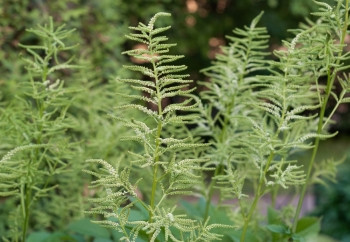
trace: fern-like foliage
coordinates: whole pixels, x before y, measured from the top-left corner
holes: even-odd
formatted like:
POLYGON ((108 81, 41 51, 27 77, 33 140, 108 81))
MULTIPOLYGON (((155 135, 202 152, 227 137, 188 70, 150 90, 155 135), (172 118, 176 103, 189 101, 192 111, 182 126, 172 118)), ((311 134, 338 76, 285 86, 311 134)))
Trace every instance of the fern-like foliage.
POLYGON ((3 133, 3 144, 1 152, 7 152, 2 158, 0 164, 0 195, 8 198, 6 202, 18 208, 13 210, 6 224, 8 233, 1 235, 10 238, 14 241, 25 241, 28 230, 36 228, 54 227, 60 223, 66 223, 73 216, 81 214, 79 207, 80 189, 81 183, 77 182, 77 172, 82 167, 76 167, 78 163, 70 164, 69 162, 76 150, 65 133, 66 129, 74 127, 67 116, 67 111, 72 101, 69 95, 78 90, 64 87, 64 82, 60 79, 65 75, 60 71, 79 67, 71 64, 74 59, 65 60, 64 53, 75 47, 75 45, 67 45, 67 40, 73 31, 64 30, 64 26, 54 27, 52 19, 47 25, 27 30, 38 39, 38 45, 21 45, 27 52, 23 59, 29 76, 23 76, 23 80, 18 80, 18 96, 10 100, 8 106, 1 110, 0 127, 3 133), (52 219, 59 214, 64 219, 58 222, 52 219), (68 178, 71 184, 66 183, 68 178), (38 206, 37 200, 41 200, 38 206), (49 200, 46 196, 50 196, 49 200))
POLYGON ((250 153, 247 149, 251 148, 250 143, 252 122, 259 122, 262 113, 250 107, 250 103, 259 103, 258 98, 253 94, 256 89, 255 84, 257 81, 257 73, 265 71, 268 65, 266 58, 269 54, 266 50, 269 38, 266 28, 257 26, 262 15, 262 13, 243 29, 234 29, 234 35, 226 37, 230 43, 227 47, 222 47, 222 53, 217 56, 211 67, 203 70, 204 74, 209 77, 209 80, 201 83, 206 89, 200 93, 204 103, 201 113, 202 120, 198 122, 198 127, 195 132, 199 135, 209 136, 213 145, 206 152, 210 161, 205 164, 208 166, 215 166, 216 170, 206 194, 207 200, 206 216, 208 216, 211 198, 215 187, 221 188, 221 199, 236 197, 241 198, 245 197, 242 190, 246 177, 253 177, 257 175, 254 167, 249 163, 250 159, 250 153))
MULTIPOLYGON (((347 102, 348 76, 338 78, 343 90, 339 96, 333 92, 332 87, 337 77, 337 73, 349 67, 342 65, 349 58, 347 53, 343 55, 344 40, 348 24, 347 8, 342 1, 337 1, 334 7, 327 4, 315 1, 321 9, 313 15, 318 17, 316 21, 309 20, 298 29, 290 31, 296 36, 289 41, 283 41, 283 49, 274 51, 277 61, 268 61, 263 58, 267 55, 263 50, 268 39, 265 28, 255 28, 260 16, 258 16, 247 29, 234 31, 237 37, 230 37, 233 43, 223 49, 223 54, 219 55, 213 65, 204 71, 210 79, 203 84, 207 88, 202 95, 210 104, 204 106, 202 114, 204 121, 199 122, 198 129, 202 134, 210 136, 214 145, 208 153, 212 160, 207 164, 217 166, 216 170, 207 194, 208 208, 214 188, 219 187, 222 192, 222 198, 237 197, 241 211, 236 220, 244 220, 241 241, 244 241, 247 229, 254 216, 256 207, 261 197, 268 192, 277 191, 279 187, 286 188, 310 183, 312 166, 320 139, 331 138, 338 133, 329 134, 326 128, 334 111, 326 118, 325 113, 326 103, 330 97, 334 97, 337 103, 334 110, 338 107, 340 103, 347 102), (315 149, 307 174, 291 155, 305 149, 315 149), (249 209, 245 208, 246 197, 243 190, 248 179, 255 185, 254 197, 251 201, 249 209)), ((317 172, 315 179, 322 176, 323 172, 317 172)), ((333 176, 325 173, 328 178, 333 176)), ((296 214, 300 212, 298 207, 296 214)))
MULTIPOLYGON (((281 174, 285 171, 291 171, 292 183, 299 184, 303 180, 292 161, 285 161, 297 148, 302 149, 314 148, 311 142, 314 138, 318 140, 332 137, 337 134, 328 134, 324 123, 324 108, 331 90, 337 71, 344 68, 341 63, 348 58, 346 54, 342 54, 341 35, 339 31, 344 28, 344 11, 342 7, 342 1, 337 1, 337 5, 333 7, 323 3, 315 2, 321 6, 320 11, 313 15, 320 16, 316 22, 312 22, 302 25, 300 29, 292 31, 296 36, 290 41, 283 42, 286 50, 275 51, 275 55, 279 58, 279 62, 271 62, 271 75, 262 77, 257 85, 262 88, 256 94, 262 101, 254 106, 265 111, 267 116, 264 123, 256 124, 255 132, 259 139, 252 145, 262 147, 266 152, 259 167, 265 170, 264 174, 271 173, 272 180, 267 183, 272 184, 280 184, 286 188, 286 184, 281 184, 281 174), (277 163, 285 163, 282 173, 277 163), (321 84, 322 77, 327 79, 326 85, 321 84), (318 128, 317 122, 322 122, 322 129, 318 128)), ((343 83, 346 90, 345 81, 343 83)))
POLYGON ((190 87, 191 82, 187 75, 180 73, 187 68, 183 65, 171 65, 184 56, 169 54, 169 48, 176 45, 167 43, 168 38, 160 34, 171 27, 155 27, 156 21, 159 17, 169 16, 169 13, 157 13, 147 25, 141 23, 136 27, 131 27, 135 32, 126 37, 142 44, 146 47, 130 50, 123 53, 146 63, 142 65, 126 65, 126 69, 137 72, 147 77, 147 80, 131 79, 118 79, 123 83, 128 83, 135 91, 141 91, 146 95, 127 95, 120 92, 116 95, 131 99, 132 103, 116 107, 117 111, 124 111, 124 113, 118 112, 112 116, 134 132, 132 136, 121 137, 122 140, 130 140, 140 143, 143 148, 142 152, 130 151, 131 164, 118 171, 118 166, 100 160, 94 161, 102 165, 99 171, 87 171, 99 178, 94 183, 103 189, 102 196, 93 200, 98 204, 90 213, 102 214, 106 219, 101 223, 115 228, 123 234, 123 240, 134 241, 139 236, 145 233, 150 241, 156 241, 157 238, 162 237, 167 241, 191 241, 201 236, 205 238, 217 238, 217 236, 210 236, 211 227, 200 226, 198 222, 189 218, 177 211, 176 203, 171 200, 178 195, 192 195, 195 187, 202 183, 201 172, 206 169, 201 164, 207 160, 201 158, 191 157, 182 158, 181 153, 197 148, 205 146, 204 144, 192 143, 190 138, 179 138, 169 134, 168 127, 193 121, 195 117, 192 111, 199 107, 195 97, 192 93, 194 89, 190 87), (125 118, 125 113, 131 109, 135 109, 143 113, 147 121, 125 118), (147 215, 135 221, 131 219, 130 215, 135 209, 141 211, 147 211, 147 215), (141 199, 137 193, 137 186, 150 186, 149 194, 142 194, 145 199, 141 199), (171 97, 178 97, 179 102, 164 106, 163 101, 171 97), (143 174, 152 178, 142 177, 135 179, 132 174, 136 173, 143 168, 143 174))

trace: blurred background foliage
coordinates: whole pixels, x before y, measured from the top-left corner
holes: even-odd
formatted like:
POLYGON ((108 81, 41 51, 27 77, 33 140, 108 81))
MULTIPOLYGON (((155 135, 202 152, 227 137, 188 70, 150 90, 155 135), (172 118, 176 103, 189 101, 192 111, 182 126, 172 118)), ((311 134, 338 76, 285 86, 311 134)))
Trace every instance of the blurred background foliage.
MULTIPOLYGON (((62 0, 58 1, 40 0, 1 0, 0 5, 0 68, 2 75, 0 79, 0 85, 7 79, 17 79, 23 75, 23 69, 17 55, 24 52, 19 48, 18 43, 30 44, 37 41, 24 30, 44 22, 52 15, 57 25, 64 23, 70 28, 76 28, 75 36, 72 42, 81 44, 75 54, 83 65, 87 67, 88 73, 84 73, 85 79, 94 80, 94 84, 107 82, 111 77, 122 74, 121 65, 127 61, 125 57, 121 55, 122 50, 130 48, 132 44, 124 38, 128 26, 135 26, 138 22, 148 20, 155 12, 164 11, 172 13, 173 17, 165 24, 171 24, 173 27, 169 34, 170 38, 178 44, 177 52, 185 55, 184 63, 189 67, 189 71, 195 81, 205 78, 198 71, 207 67, 220 49, 220 45, 225 45, 225 35, 229 35, 234 28, 244 26, 263 10, 265 13, 261 22, 262 26, 267 26, 271 39, 271 49, 280 48, 281 40, 289 37, 287 29, 294 28, 316 8, 312 0, 295 0, 291 1, 279 0, 129 0, 62 0)), ((348 106, 340 107, 336 118, 340 120, 350 119, 348 106)), ((0 99, 10 94, 15 88, 15 83, 6 91, 0 92, 0 99)), ((349 122, 340 122, 339 127, 343 130, 350 131, 349 122)), ((333 0, 324 0, 328 3, 333 0)))
MULTIPOLYGON (((76 141, 84 140, 85 148, 74 158, 81 160, 88 158, 114 158, 119 156, 117 147, 121 146, 115 137, 123 128, 105 117, 117 103, 113 97, 116 92, 121 92, 122 87, 118 87, 113 80, 117 76, 125 76, 129 75, 120 67, 129 61, 121 52, 126 49, 133 48, 132 44, 124 38, 128 26, 135 26, 140 21, 146 21, 157 12, 163 11, 172 13, 173 17, 164 21, 173 26, 169 34, 171 40, 178 43, 177 53, 185 54, 184 64, 188 66, 193 79, 196 81, 204 78, 198 71, 208 66, 220 50, 220 46, 226 44, 225 35, 230 35, 233 29, 247 24, 263 10, 265 13, 260 24, 267 27, 271 37, 270 50, 280 48, 282 39, 288 38, 287 28, 298 28, 298 24, 316 8, 312 0, 143 0, 61 0, 57 1, 45 0, 0 0, 0 109, 9 105, 18 94, 20 83, 28 80, 28 76, 20 57, 27 55, 19 43, 30 45, 37 44, 39 40, 25 30, 39 24, 47 23, 51 15, 56 25, 66 24, 67 29, 76 28, 70 43, 79 43, 79 47, 71 51, 76 57, 76 62, 85 68, 63 73, 66 85, 80 88, 80 93, 74 96, 75 100, 69 111, 72 116, 76 117, 77 124, 75 129, 70 131, 76 135, 76 141)), ((350 165, 348 161, 340 176, 340 183, 328 190, 318 187, 319 201, 318 215, 324 214, 324 231, 339 238, 349 233, 349 218, 344 215, 350 213, 350 208, 338 206, 337 202, 345 199, 349 200, 349 180, 346 171, 350 165), (337 229, 326 224, 336 224, 332 221, 343 221, 337 229)), ((349 106, 343 105, 335 116, 338 122, 336 129, 349 135, 350 129, 350 117, 349 106)), ((2 210, 6 211, 10 205, 1 201, 0 221, 7 220, 2 210)), ((0 147, 0 156, 7 150, 6 137, 2 137, 0 147)), ((348 147, 349 139, 342 139, 343 147, 348 147)), ((0 222, 0 231, 4 228, 0 222)))
MULTIPOLYGON (((7 57, 13 53, 19 53, 18 43, 34 42, 25 31, 25 29, 45 22, 51 14, 57 24, 64 23, 70 28, 76 28, 76 39, 81 45, 79 56, 94 65, 94 71, 104 77, 117 74, 120 66, 124 59, 120 54, 125 45, 124 33, 129 25, 135 25, 140 21, 148 20, 155 12, 163 11, 171 12, 173 17, 170 23, 174 28, 170 34, 174 42, 180 43, 177 51, 186 55, 190 71, 196 73, 200 69, 209 65, 211 59, 213 59, 219 45, 225 44, 224 36, 231 33, 232 29, 247 24, 262 11, 266 11, 262 20, 262 25, 267 26, 272 39, 272 45, 278 45, 283 38, 287 37, 287 29, 296 27, 315 7, 312 0, 295 0, 291 1, 275 0, 134 0, 130 1, 120 0, 63 0, 59 1, 37 0, 3 0, 0 4, 0 42, 3 57, 7 57)), ((10 58, 1 58, 1 62, 10 62, 10 58)), ((2 63, 4 67, 8 66, 2 63)))
POLYGON ((318 216, 322 216, 322 233, 326 234, 343 242, 350 241, 350 172, 350 155, 348 155, 346 162, 340 166, 338 170, 337 183, 327 183, 328 187, 317 186, 315 191, 316 197, 316 210, 311 214, 318 216))

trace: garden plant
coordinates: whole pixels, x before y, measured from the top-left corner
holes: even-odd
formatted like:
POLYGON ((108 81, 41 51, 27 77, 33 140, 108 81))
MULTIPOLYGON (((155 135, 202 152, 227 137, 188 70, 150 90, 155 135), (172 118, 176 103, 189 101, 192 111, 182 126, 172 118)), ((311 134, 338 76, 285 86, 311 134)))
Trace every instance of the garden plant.
POLYGON ((146 25, 141 22, 135 27, 129 27, 131 32, 125 37, 134 44, 132 49, 122 52, 131 59, 112 81, 107 81, 104 73, 101 82, 87 79, 98 76, 90 71, 91 64, 75 57, 79 45, 73 42, 75 33, 64 26, 55 27, 54 21, 27 30, 36 40, 36 44, 18 44, 23 50, 21 62, 26 71, 22 79, 0 83, 0 186, 1 206, 0 239, 4 241, 113 241, 273 241, 312 241, 323 238, 320 234, 321 218, 301 214, 305 198, 310 186, 335 180, 337 167, 343 160, 326 159, 318 162, 316 158, 322 140, 335 137, 339 132, 329 132, 335 112, 342 104, 350 102, 350 77, 348 73, 350 56, 347 51, 349 0, 335 0, 330 3, 314 1, 318 9, 296 29, 290 30, 292 37, 284 41, 281 47, 272 51, 269 47, 270 37, 266 28, 260 24, 263 13, 254 18, 248 26, 235 29, 210 66, 200 71, 206 77, 196 85, 186 73, 187 66, 180 63, 187 57, 176 52, 176 44, 169 41, 166 33, 171 27, 166 25, 171 13, 157 12, 146 25), (292 193, 298 199, 295 206, 289 203, 277 206, 279 195, 292 193), (310 160, 304 161, 298 157, 307 151, 311 153, 310 160), (268 208, 263 210, 262 201, 270 201, 268 208))

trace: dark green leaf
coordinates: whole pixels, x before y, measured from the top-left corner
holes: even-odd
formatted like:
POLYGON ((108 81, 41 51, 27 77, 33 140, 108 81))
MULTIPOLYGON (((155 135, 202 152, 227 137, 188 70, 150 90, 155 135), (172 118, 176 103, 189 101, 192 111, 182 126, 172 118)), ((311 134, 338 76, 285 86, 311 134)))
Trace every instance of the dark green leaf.
POLYGON ((78 240, 73 237, 72 236, 62 232, 58 232, 50 233, 46 231, 41 231, 39 232, 35 232, 29 235, 27 242, 63 242, 61 241, 70 242, 77 242, 81 240, 78 240))
POLYGON ((29 235, 27 239, 27 242, 38 242, 45 241, 49 236, 50 238, 51 233, 43 231, 44 232, 35 232, 29 235))
POLYGON ((110 238, 110 234, 108 230, 105 228, 99 225, 92 222, 88 219, 81 219, 70 224, 68 227, 69 230, 83 235, 92 236, 96 238, 104 238, 108 239, 110 238))
POLYGON ((101 238, 97 238, 92 241, 94 242, 113 242, 113 240, 109 239, 101 238))

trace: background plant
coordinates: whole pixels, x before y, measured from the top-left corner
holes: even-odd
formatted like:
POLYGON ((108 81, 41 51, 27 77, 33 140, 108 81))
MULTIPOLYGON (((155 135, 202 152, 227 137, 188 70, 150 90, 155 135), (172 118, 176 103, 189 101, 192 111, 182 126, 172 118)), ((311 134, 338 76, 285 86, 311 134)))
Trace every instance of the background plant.
MULTIPOLYGON (((217 166, 207 197, 207 210, 204 216, 208 214, 209 205, 215 183, 221 188, 223 198, 234 197, 238 199, 239 212, 235 216, 235 222, 239 224, 243 219, 241 241, 245 240, 248 228, 255 230, 254 225, 260 222, 251 223, 260 198, 267 193, 271 194, 274 203, 279 187, 286 188, 291 185, 296 186, 305 183, 294 220, 293 230, 290 223, 280 225, 285 228, 276 232, 271 226, 267 227, 273 232, 283 234, 279 239, 291 236, 296 240, 301 239, 298 223, 298 218, 306 189, 312 182, 320 178, 317 174, 325 177, 333 175, 328 166, 317 166, 316 177, 310 177, 320 139, 335 136, 326 133, 326 126, 334 113, 333 110, 328 118, 324 118, 327 102, 331 94, 338 103, 346 102, 344 96, 348 89, 347 78, 338 77, 343 90, 339 96, 331 91, 338 72, 347 68, 343 63, 347 60, 347 54, 342 54, 348 22, 347 12, 341 8, 348 9, 347 3, 343 6, 343 1, 337 1, 337 5, 333 7, 327 4, 316 2, 322 9, 314 14, 322 17, 317 21, 302 25, 302 29, 294 31, 296 37, 289 42, 283 42, 287 50, 275 51, 278 62, 265 62, 261 59, 265 54, 259 50, 267 43, 265 29, 254 29, 258 18, 245 30, 236 30, 235 34, 244 38, 229 38, 235 40, 230 46, 223 49, 223 55, 219 55, 213 66, 204 71, 212 80, 203 84, 208 89, 202 93, 208 102, 203 113, 205 120, 200 126, 200 133, 211 137, 214 151, 209 151, 213 164, 217 166), (308 168, 306 176, 291 155, 300 149, 314 148, 308 168), (253 183, 255 197, 247 207, 246 196, 243 192, 245 179, 253 183), (254 75, 254 71, 266 70, 272 73, 267 75, 254 75), (322 85, 320 81, 324 76, 328 77, 326 85, 322 85), (316 137, 315 146, 305 142, 316 137), (320 108, 319 115, 310 113, 320 108), (225 139, 226 131, 230 130, 230 136, 225 139)), ((259 221, 259 216, 254 218, 259 221)), ((336 103, 334 110, 338 107, 336 103)))
POLYGON ((347 225, 349 222, 349 217, 347 212, 349 208, 349 194, 348 190, 349 182, 349 177, 345 174, 348 174, 349 170, 348 166, 349 158, 343 164, 338 167, 336 182, 332 181, 327 181, 326 186, 320 184, 316 187, 317 205, 316 209, 312 213, 313 215, 318 216, 323 216, 321 230, 323 233, 333 237, 341 241, 345 241, 349 239, 349 231, 347 225))
POLYGON ((71 159, 75 150, 74 145, 70 139, 64 135, 66 130, 72 127, 70 120, 67 116, 67 110, 72 101, 65 95, 78 91, 74 89, 64 88, 64 82, 60 79, 62 75, 61 71, 79 67, 71 64, 73 58, 62 58, 62 53, 75 47, 64 43, 72 31, 65 31, 62 27, 54 28, 52 18, 49 25, 39 26, 35 29, 27 30, 39 37, 42 42, 37 45, 21 45, 31 56, 22 60, 26 63, 29 80, 22 80, 18 86, 20 87, 15 98, 9 102, 8 106, 1 110, 1 127, 4 137, 3 142, 9 146, 14 148, 2 157, 0 169, 1 173, 2 195, 11 197, 5 203, 12 203, 15 208, 11 212, 6 228, 7 232, 3 231, 4 236, 8 235, 15 241, 25 241, 27 232, 30 228, 31 221, 38 226, 56 226, 52 218, 59 213, 62 219, 59 223, 64 223, 66 219, 64 216, 78 216, 82 210, 79 198, 82 182, 74 182, 79 170, 79 163, 73 163, 71 159), (75 186, 68 184, 69 179, 75 186))
POLYGON ((27 229, 40 230, 44 229, 57 230, 64 227, 69 223, 82 216, 82 211, 90 205, 83 199, 90 192, 85 185, 89 183, 89 177, 82 177, 83 160, 94 155, 107 158, 123 150, 123 143, 116 143, 113 139, 116 134, 127 133, 126 129, 101 116, 107 113, 116 102, 109 98, 112 92, 124 89, 120 85, 116 86, 114 81, 101 85, 95 80, 90 81, 91 73, 85 68, 71 64, 73 59, 66 55, 77 45, 67 46, 67 38, 72 36, 73 30, 68 31, 62 26, 55 28, 51 18, 49 26, 39 26, 35 29, 28 30, 37 36, 40 44, 34 45, 21 45, 29 54, 22 58, 29 73, 16 80, 11 81, 7 88, 12 84, 16 87, 16 96, 10 95, 3 100, 4 108, 1 109, 1 128, 4 132, 1 138, 2 142, 3 163, 1 167, 3 196, 18 195, 13 198, 5 198, 3 208, 6 215, 1 224, 1 235, 8 236, 14 240, 19 238, 18 234, 22 233, 21 240, 25 240, 27 229), (101 150, 100 139, 110 140, 101 150), (105 127, 92 132, 92 127, 98 126, 105 127), (72 67, 80 75, 74 75, 71 71, 72 67), (71 83, 62 81, 67 76, 71 83), (23 191, 15 189, 22 184, 23 191), (22 198, 22 204, 18 205, 18 198, 22 198), (88 92, 91 99, 85 99, 88 92), (6 155, 6 151, 13 149, 6 155))

